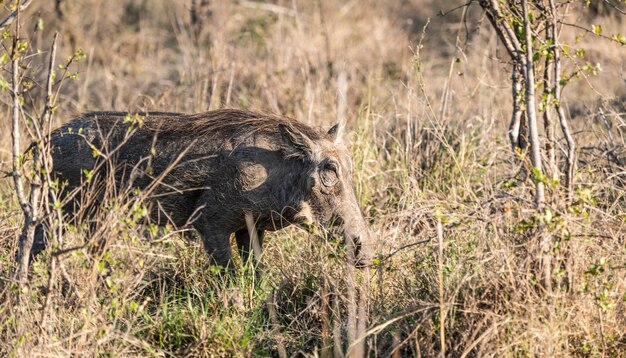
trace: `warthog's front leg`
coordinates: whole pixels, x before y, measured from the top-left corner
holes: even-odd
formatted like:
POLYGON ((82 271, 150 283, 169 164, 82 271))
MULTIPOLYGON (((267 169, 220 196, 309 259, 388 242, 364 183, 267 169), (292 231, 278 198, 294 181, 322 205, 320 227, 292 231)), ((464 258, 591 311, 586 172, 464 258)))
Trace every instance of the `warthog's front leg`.
MULTIPOLYGON (((254 249, 252 241, 248 229, 242 229, 235 233, 238 249, 240 255, 244 264, 246 264, 250 258, 250 254, 254 254, 253 248, 254 249)), ((259 247, 259 250, 262 250, 264 233, 264 230, 257 230, 257 235, 259 247)), ((258 257, 255 257, 257 261, 256 262, 258 265, 258 257)))
POLYGON ((233 271, 234 269, 232 262, 232 251, 230 243, 230 232, 224 232, 221 230, 216 230, 207 226, 195 225, 202 239, 206 251, 210 259, 212 264, 221 266, 222 268, 233 271))

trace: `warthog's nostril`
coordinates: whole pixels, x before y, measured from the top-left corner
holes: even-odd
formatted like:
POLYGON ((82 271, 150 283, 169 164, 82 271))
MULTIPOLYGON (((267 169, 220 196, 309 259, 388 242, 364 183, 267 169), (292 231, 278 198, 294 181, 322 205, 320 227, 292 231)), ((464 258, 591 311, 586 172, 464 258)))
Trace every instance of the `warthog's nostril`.
POLYGON ((352 240, 354 240, 355 250, 355 257, 358 258, 361 256, 362 248, 360 237, 356 237, 352 240))
POLYGON ((354 261, 355 266, 361 268, 366 267, 372 264, 372 257, 369 257, 368 250, 364 248, 359 236, 354 238, 353 237, 354 247, 354 251, 355 263, 354 261))

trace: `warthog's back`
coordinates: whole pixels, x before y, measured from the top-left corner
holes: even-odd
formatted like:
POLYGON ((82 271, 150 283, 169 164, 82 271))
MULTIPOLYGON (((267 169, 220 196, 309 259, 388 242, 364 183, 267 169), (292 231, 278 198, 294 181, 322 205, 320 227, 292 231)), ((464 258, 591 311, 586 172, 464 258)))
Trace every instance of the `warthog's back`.
POLYGON ((183 152, 191 156, 203 155, 220 151, 230 151, 241 145, 253 145, 266 149, 277 149, 282 141, 277 128, 280 123, 289 123, 315 140, 321 139, 319 132, 295 120, 259 113, 230 109, 224 109, 199 114, 187 115, 178 113, 158 112, 131 114, 124 112, 94 112, 83 115, 54 131, 52 135, 53 156, 55 160, 55 170, 68 178, 83 175, 83 169, 91 169, 98 158, 112 153, 126 164, 133 163, 151 156, 155 165, 168 165, 183 152))
MULTIPOLYGON (((235 195, 235 191, 247 188, 258 188, 259 194, 267 196, 262 200, 271 199, 259 184, 267 179, 268 168, 284 165, 279 124, 290 124, 317 141, 322 136, 319 132, 294 120, 258 113, 239 110, 226 109, 191 115, 164 112, 133 114, 121 112, 96 112, 83 115, 54 131, 52 138, 52 148, 55 176, 68 183, 68 190, 78 187, 95 168, 102 178, 113 165, 115 169, 115 186, 122 187, 131 181, 134 188, 145 189, 153 186, 152 196, 160 198, 154 211, 161 222, 164 217, 178 225, 183 225, 196 208, 197 199, 205 189, 220 187, 215 196, 235 195), (152 185, 156 180, 160 184, 152 185)), ((228 198, 215 197, 215 202, 226 202, 228 198)))

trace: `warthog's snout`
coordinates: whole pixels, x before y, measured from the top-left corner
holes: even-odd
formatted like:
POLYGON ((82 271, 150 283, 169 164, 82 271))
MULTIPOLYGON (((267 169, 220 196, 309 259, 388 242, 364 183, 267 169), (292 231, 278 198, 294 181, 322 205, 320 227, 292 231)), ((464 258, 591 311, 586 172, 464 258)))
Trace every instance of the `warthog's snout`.
POLYGON ((361 268, 369 266, 373 264, 376 249, 375 245, 374 234, 368 228, 359 211, 359 213, 352 220, 344 221, 344 237, 349 249, 352 245, 354 252, 354 265, 361 268))
POLYGON ((373 240, 371 239, 372 233, 368 231, 365 235, 358 236, 352 239, 355 244, 355 266, 361 268, 373 265, 374 261, 375 248, 373 247, 372 242, 373 240))

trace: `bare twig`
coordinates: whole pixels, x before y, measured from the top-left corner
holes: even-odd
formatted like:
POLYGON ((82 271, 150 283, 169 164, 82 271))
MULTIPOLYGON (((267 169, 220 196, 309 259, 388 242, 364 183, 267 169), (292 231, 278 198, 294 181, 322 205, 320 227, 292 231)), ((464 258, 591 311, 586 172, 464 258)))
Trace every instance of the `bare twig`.
POLYGON ((506 18, 505 18, 500 9, 500 5, 498 0, 480 0, 479 3, 486 13, 488 19, 492 24, 495 31, 505 46, 506 49, 512 59, 518 59, 521 64, 523 62, 522 49, 522 45, 519 40, 518 40, 514 30, 506 18))
POLYGON ((408 248, 414 247, 415 246, 426 243, 430 241, 430 237, 426 239, 414 242, 401 246, 385 256, 384 256, 383 260, 387 260, 398 253, 408 248))
MULTIPOLYGON (((47 129, 46 144, 49 143, 50 126, 53 103, 53 96, 52 86, 54 74, 54 66, 56 54, 58 33, 55 33, 51 47, 46 90, 46 101, 44 110, 42 116, 42 121, 41 126, 47 129)), ((56 277, 56 272, 58 256, 51 256, 50 261, 49 272, 46 295, 41 314, 41 326, 45 327, 47 317, 56 277)), ((51 175, 51 164, 49 160, 49 146, 42 148, 43 158, 42 162, 45 169, 47 183, 49 188, 52 181, 51 175)), ((54 246, 61 240, 62 230, 62 214, 60 207, 56 206, 55 212, 57 221, 58 231, 56 239, 52 246, 54 246)), ((49 194, 54 202, 57 202, 56 194, 53 190, 49 190, 49 194)), ((41 143, 44 139, 43 137, 38 139, 42 147, 41 143)), ((46 207, 49 215, 49 206, 46 207)))
POLYGON ((608 0, 605 0, 603 1, 615 10, 619 12, 620 14, 625 15, 626 15, 626 11, 620 8, 615 4, 608 0))
POLYGON ((325 273, 322 278, 321 293, 320 291, 321 303, 320 311, 321 321, 321 358, 328 358, 333 356, 332 351, 332 342, 331 338, 330 317, 329 310, 330 312, 329 287, 328 277, 325 273))
POLYGON ((444 268, 444 259, 443 254, 444 254, 443 231, 442 223, 440 217, 438 217, 437 220, 438 254, 438 258, 439 264, 438 270, 439 278, 439 319, 440 327, 439 325, 440 335, 440 357, 445 357, 445 311, 444 284, 443 272, 444 268))
POLYGON ((18 0, 18 4, 15 10, 8 15, 5 19, 0 22, 0 31, 12 24, 14 20, 18 19, 18 17, 19 13, 23 11, 29 6, 32 1, 33 0, 27 0, 20 2, 18 0))
POLYGON ((511 77, 512 81, 512 95, 513 109, 509 129, 509 138, 513 152, 517 148, 521 148, 520 137, 520 125, 523 111, 521 106, 520 95, 522 91, 522 84, 520 81, 520 69, 518 64, 512 64, 512 73, 511 77))
POLYGON ((345 71, 341 71, 337 77, 337 117, 338 131, 335 138, 343 138, 343 134, 345 126, 346 121, 347 101, 346 97, 347 95, 347 75, 345 71))
POLYGON ((558 21, 561 25, 575 28, 591 34, 600 38, 613 42, 617 42, 616 40, 608 36, 601 34, 600 34, 582 26, 577 24, 565 22, 563 21, 558 21))
POLYGON ((268 310, 273 329, 272 330, 276 338, 278 354, 280 358, 287 358, 287 353, 283 343, 282 343, 280 335, 280 326, 277 315, 276 310, 276 292, 271 292, 268 296, 266 303, 268 310))
MULTIPOLYGON (((556 144, 553 125, 552 111, 550 106, 553 88, 553 85, 551 81, 551 71, 553 64, 552 59, 548 56, 546 56, 544 64, 543 81, 543 100, 545 104, 543 113, 544 129, 546 137, 545 149, 548 156, 547 170, 551 171, 552 178, 557 179, 559 175, 556 160, 556 152, 555 150, 556 144)), ((547 29, 546 34, 546 40, 551 39, 551 29, 553 25, 550 23, 546 25, 547 29)))
POLYGON ((357 343, 358 350, 356 352, 360 355, 355 355, 355 357, 365 357, 365 340, 361 340, 360 338, 366 336, 366 328, 368 323, 369 301, 369 291, 370 287, 369 283, 370 279, 370 269, 367 267, 362 270, 363 281, 359 288, 358 308, 357 312, 358 316, 357 321, 357 336, 359 339, 359 343, 357 343))
POLYGON ((347 336, 349 346, 348 351, 346 354, 347 357, 362 357, 363 354, 361 341, 357 341, 357 325, 358 321, 357 310, 357 295, 356 272, 354 264, 356 261, 356 245, 353 239, 348 239, 346 243, 347 245, 347 254, 348 262, 344 264, 346 272, 347 290, 347 309, 348 313, 347 336))
POLYGON ((461 5, 459 5, 449 10, 441 10, 438 15, 441 16, 445 16, 454 12, 459 9, 463 8, 464 11, 466 11, 468 7, 472 4, 473 1, 469 1, 461 5))
POLYGON ((526 60, 522 51, 522 44, 516 35, 515 30, 500 8, 501 4, 496 0, 481 0, 479 2, 496 33, 503 44, 513 62, 512 67, 512 95, 513 109, 509 129, 509 138, 513 152, 518 148, 525 149, 526 145, 525 138, 522 138, 522 130, 526 128, 526 124, 522 123, 524 111, 522 89, 525 84, 525 75, 522 76, 526 60))
POLYGON ((296 15, 296 11, 282 6, 268 3, 263 3, 255 1, 250 1, 244 0, 239 2, 240 5, 244 7, 262 10, 274 13, 281 15, 285 15, 293 17, 297 16, 296 15))
POLYGON ((335 357, 340 358, 344 357, 342 346, 342 336, 341 311, 339 305, 339 295, 335 286, 333 286, 333 312, 334 316, 333 323, 333 353, 335 357))

